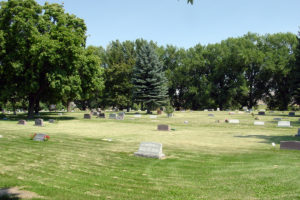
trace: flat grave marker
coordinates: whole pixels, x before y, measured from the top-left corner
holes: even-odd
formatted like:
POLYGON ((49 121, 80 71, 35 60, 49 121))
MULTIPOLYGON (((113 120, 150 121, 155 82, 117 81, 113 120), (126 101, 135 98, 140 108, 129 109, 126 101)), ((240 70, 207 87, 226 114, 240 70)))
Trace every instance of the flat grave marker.
POLYGON ((157 127, 157 130, 160 131, 170 131, 171 127, 168 125, 163 124, 159 124, 157 127))
POLYGON ((281 118, 273 118, 273 120, 280 121, 283 119, 281 118))
POLYGON ((135 114, 134 117, 137 118, 141 118, 141 114, 135 114))
POLYGON ((280 141, 280 149, 284 149, 295 150, 300 150, 300 142, 298 141, 280 141))
POLYGON ((254 121, 254 125, 259 126, 264 126, 266 124, 262 121, 254 121))
POLYGON ((157 115, 150 115, 149 118, 152 119, 156 119, 157 117, 157 115))
POLYGON ((295 116, 295 112, 289 112, 288 116, 290 117, 294 117, 295 116))
POLYGON ((37 118, 39 119, 35 119, 35 126, 43 126, 43 119, 37 118))
POLYGON ((230 119, 229 121, 228 119, 228 123, 233 124, 239 124, 241 122, 237 119, 230 119))
POLYGON ((260 111, 259 110, 258 115, 265 115, 265 111, 260 111))
POLYGON ((162 145, 161 143, 149 142, 141 142, 139 147, 138 151, 134 153, 135 156, 139 156, 151 158, 156 158, 161 159, 165 157, 165 156, 162 152, 162 145))
POLYGON ((33 140, 36 141, 45 141, 45 137, 48 136, 46 134, 38 133, 34 136, 33 140))
POLYGON ((214 114, 208 114, 208 117, 214 117, 214 114))
POLYGON ((278 127, 292 127, 290 125, 290 121, 278 121, 278 127))
POLYGON ((229 115, 235 115, 235 112, 229 112, 229 115))

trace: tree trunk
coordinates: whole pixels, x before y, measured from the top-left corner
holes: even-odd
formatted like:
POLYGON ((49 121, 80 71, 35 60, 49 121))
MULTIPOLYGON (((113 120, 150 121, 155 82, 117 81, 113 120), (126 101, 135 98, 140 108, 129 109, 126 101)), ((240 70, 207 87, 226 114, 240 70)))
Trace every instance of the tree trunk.
POLYGON ((15 106, 16 102, 14 99, 11 99, 12 106, 13 110, 13 114, 16 115, 16 110, 15 106))
POLYGON ((34 111, 35 99, 34 95, 29 95, 29 99, 28 114, 28 118, 30 119, 34 117, 34 111))
POLYGON ((39 114, 40 104, 40 102, 38 98, 36 98, 35 103, 35 107, 34 108, 35 114, 39 114))
POLYGON ((67 112, 71 112, 71 100, 67 100, 67 112))

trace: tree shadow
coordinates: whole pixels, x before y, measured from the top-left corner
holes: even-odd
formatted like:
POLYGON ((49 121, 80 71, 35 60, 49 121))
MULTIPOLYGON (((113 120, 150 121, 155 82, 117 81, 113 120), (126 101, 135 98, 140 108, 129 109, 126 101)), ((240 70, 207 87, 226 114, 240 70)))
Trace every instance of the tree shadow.
POLYGON ((18 200, 21 199, 17 196, 20 194, 16 193, 10 193, 12 192, 8 189, 10 188, 4 188, 0 190, 0 200, 18 200))
MULTIPOLYGON (((244 136, 235 136, 233 137, 244 138, 255 138, 262 139, 265 141, 261 141, 257 143, 270 143, 275 142, 273 143, 279 144, 281 140, 282 141, 300 141, 300 137, 292 136, 274 136, 258 135, 248 135, 244 136)), ((296 133, 295 134, 296 136, 296 133)))
POLYGON ((18 121, 24 119, 28 121, 34 121, 35 119, 42 118, 43 120, 47 120, 52 119, 60 121, 61 120, 72 120, 77 118, 69 116, 58 115, 58 113, 48 112, 44 112, 37 115, 35 115, 33 119, 28 119, 27 113, 26 115, 25 113, 14 115, 12 114, 0 115, 0 120, 9 121, 18 121))

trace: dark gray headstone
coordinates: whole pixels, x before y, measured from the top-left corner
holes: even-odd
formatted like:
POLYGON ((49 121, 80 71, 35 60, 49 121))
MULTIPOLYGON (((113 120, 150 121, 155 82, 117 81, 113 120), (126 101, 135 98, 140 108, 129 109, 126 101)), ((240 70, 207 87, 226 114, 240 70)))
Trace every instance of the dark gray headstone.
POLYGON ((259 110, 258 115, 265 115, 265 112, 264 111, 260 111, 259 110))
POLYGON ((157 130, 160 131, 170 131, 170 129, 171 129, 169 125, 161 124, 157 126, 157 130))
POLYGON ((101 113, 97 116, 100 118, 105 118, 105 113, 101 113))
POLYGON ((26 125, 27 124, 26 120, 19 120, 18 124, 22 125, 26 125))
POLYGON ((43 126, 43 119, 37 118, 39 119, 35 119, 35 126, 43 126))
POLYGON ((293 117, 295 116, 295 112, 289 112, 288 116, 293 117))
POLYGON ((280 141, 280 149, 285 149, 296 150, 300 150, 300 142, 298 141, 280 141))
POLYGON ((91 119, 91 114, 84 114, 84 119, 91 119))
POLYGON ((33 139, 35 141, 44 141, 46 134, 44 134, 38 133, 38 135, 37 133, 33 139))

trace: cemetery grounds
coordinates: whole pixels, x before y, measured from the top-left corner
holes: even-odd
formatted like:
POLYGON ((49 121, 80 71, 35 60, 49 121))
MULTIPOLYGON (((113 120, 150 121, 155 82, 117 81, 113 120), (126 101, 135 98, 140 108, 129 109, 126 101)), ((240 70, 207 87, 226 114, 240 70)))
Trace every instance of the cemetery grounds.
POLYGON ((7 114, 8 120, 0 120, 0 176, 0 188, 15 187, 38 194, 33 199, 158 199, 283 199, 300 199, 300 151, 294 150, 279 150, 280 141, 296 140, 300 142, 300 138, 294 137, 300 125, 299 114, 295 117, 288 117, 286 112, 266 113, 266 116, 258 116, 260 120, 265 122, 265 126, 253 126, 254 118, 248 113, 231 115, 226 112, 213 112, 187 111, 185 112, 175 112, 174 117, 168 119, 165 114, 158 115, 157 119, 151 119, 143 112, 141 118, 135 118, 133 113, 127 113, 124 120, 101 119, 94 116, 90 119, 83 119, 84 112, 66 113, 59 117, 57 113, 41 113, 40 118, 44 118, 44 127, 34 126, 34 121, 27 121, 27 125, 17 125, 18 119, 24 119, 26 115, 20 114, 16 117, 7 114), (162 143, 166 158, 161 160, 134 156, 134 152, 138 151, 139 145, 142 141, 162 143), (50 136, 50 140, 46 142, 31 141, 29 136, 35 133, 44 133, 50 136), (291 121, 292 128, 281 128, 277 127, 276 117, 287 118, 282 120, 291 121), (157 124, 170 124, 173 131, 157 131, 157 124), (224 123, 224 119, 239 119, 241 124, 232 124, 224 123), (55 119, 57 123, 49 124, 47 119, 55 119), (215 117, 208 117, 208 113, 213 113, 215 117), (220 123, 215 122, 220 119, 220 123))

